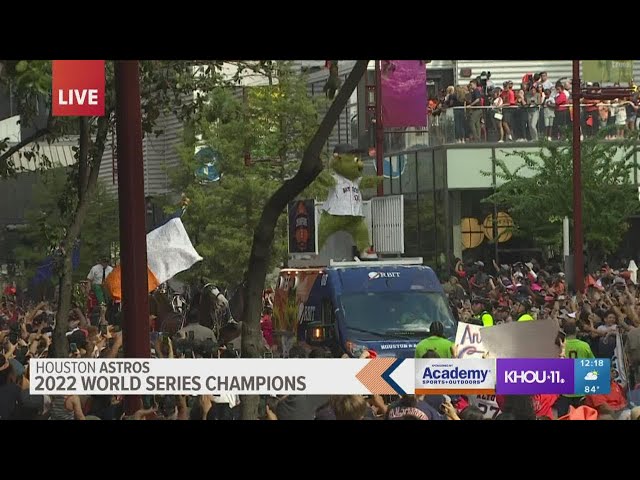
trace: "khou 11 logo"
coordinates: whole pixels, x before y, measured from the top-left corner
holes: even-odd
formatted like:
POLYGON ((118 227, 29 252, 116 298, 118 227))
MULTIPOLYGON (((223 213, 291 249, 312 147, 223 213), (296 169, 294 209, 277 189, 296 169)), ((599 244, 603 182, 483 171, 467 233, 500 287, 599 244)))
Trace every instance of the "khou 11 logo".
POLYGON ((531 395, 540 394, 574 394, 574 361, 570 359, 497 359, 497 373, 496 394, 512 394, 531 395))
POLYGON ((105 116, 105 60, 54 60, 52 64, 52 97, 53 103, 52 116, 105 116))

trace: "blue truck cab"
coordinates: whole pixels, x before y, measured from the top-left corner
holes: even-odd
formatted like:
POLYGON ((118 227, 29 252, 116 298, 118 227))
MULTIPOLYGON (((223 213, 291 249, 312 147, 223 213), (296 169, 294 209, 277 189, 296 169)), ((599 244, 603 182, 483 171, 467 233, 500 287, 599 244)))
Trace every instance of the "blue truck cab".
POLYGON ((439 321, 444 325, 445 335, 453 341, 458 325, 450 310, 440 283, 432 268, 422 265, 421 258, 352 262, 331 262, 329 266, 317 268, 285 269, 281 271, 275 294, 274 309, 274 332, 289 331, 300 342, 328 348, 334 356, 348 355, 358 357, 364 349, 373 350, 378 356, 406 358, 414 357, 416 344, 427 336, 432 322, 439 321))

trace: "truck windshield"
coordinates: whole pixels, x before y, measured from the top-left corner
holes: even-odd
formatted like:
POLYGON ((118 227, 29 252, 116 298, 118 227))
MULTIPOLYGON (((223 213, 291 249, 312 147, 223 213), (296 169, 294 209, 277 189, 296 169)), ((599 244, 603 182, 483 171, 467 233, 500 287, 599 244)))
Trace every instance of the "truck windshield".
POLYGON ((434 292, 411 292, 386 292, 345 294, 341 298, 345 316, 346 328, 361 332, 367 331, 376 336, 424 338, 428 333, 431 323, 438 320, 443 324, 445 336, 451 339, 455 337, 457 325, 442 294, 434 292))

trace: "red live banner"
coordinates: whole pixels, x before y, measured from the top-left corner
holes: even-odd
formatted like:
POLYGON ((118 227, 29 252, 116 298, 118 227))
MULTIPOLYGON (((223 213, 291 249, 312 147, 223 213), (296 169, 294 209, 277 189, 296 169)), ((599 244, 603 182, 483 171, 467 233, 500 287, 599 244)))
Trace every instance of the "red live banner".
POLYGON ((105 60, 53 60, 52 65, 52 116, 105 116, 105 60))

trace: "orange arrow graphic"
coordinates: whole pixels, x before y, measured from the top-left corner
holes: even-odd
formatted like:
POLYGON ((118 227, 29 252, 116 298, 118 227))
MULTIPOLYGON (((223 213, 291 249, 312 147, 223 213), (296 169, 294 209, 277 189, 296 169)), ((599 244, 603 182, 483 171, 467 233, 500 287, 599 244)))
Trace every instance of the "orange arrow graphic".
POLYGON ((380 394, 393 395, 397 393, 382 377, 382 374, 397 360, 394 358, 374 358, 376 359, 371 359, 363 369, 359 371, 356 377, 372 394, 380 394))

